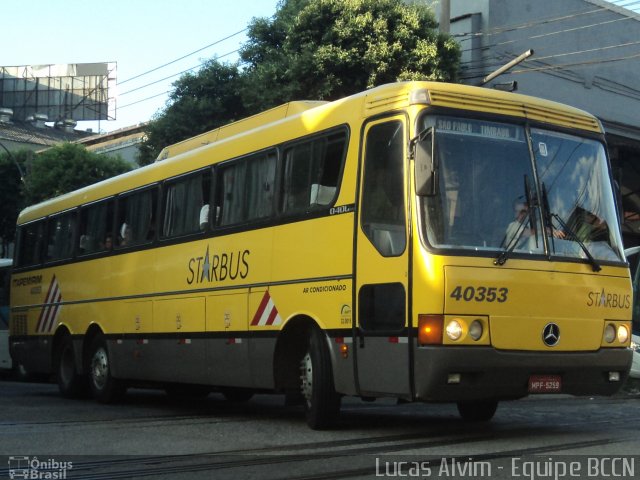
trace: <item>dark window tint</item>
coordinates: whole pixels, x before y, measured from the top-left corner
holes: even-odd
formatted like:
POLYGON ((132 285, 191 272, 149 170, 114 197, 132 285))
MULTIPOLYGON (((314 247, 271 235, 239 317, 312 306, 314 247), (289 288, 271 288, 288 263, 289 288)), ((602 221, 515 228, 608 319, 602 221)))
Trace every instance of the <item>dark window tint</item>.
POLYGON ((82 207, 80 215, 79 238, 78 243, 79 247, 78 254, 82 255, 108 251, 112 248, 114 239, 113 228, 113 201, 102 202, 82 207))
POLYGON ((63 214, 48 218, 47 223, 47 244, 45 260, 48 262, 72 258, 74 250, 74 239, 76 216, 75 212, 70 212, 63 214))
POLYGON ((220 168, 217 190, 217 211, 218 225, 225 226, 265 218, 273 214, 273 201, 275 179, 276 159, 275 151, 251 156, 231 162, 220 168))
POLYGON ((33 265, 40 263, 43 242, 44 228, 44 221, 38 221, 19 227, 18 240, 17 266, 21 267, 33 265))
POLYGON ((360 315, 359 322, 362 329, 368 331, 382 331, 395 332, 403 329, 406 315, 405 310, 405 290, 402 284, 398 283, 393 283, 389 284, 383 284, 365 285, 360 289, 359 296, 359 309, 360 315))
POLYGON ((211 173, 207 170, 187 177, 167 182, 165 186, 164 205, 164 213, 162 231, 162 238, 176 237, 198 232, 207 229, 209 221, 209 196, 211 181, 211 173))
POLYGON ((398 256, 404 251, 406 243, 403 177, 403 152, 404 138, 402 122, 394 121, 373 126, 367 133, 364 167, 364 174, 361 212, 361 221, 363 230, 369 239, 380 253, 384 256, 398 256))
POLYGON ((336 197, 339 177, 345 157, 346 141, 346 132, 337 132, 294 145, 285 149, 284 154, 284 166, 282 186, 283 191, 281 208, 283 212, 291 213, 308 210, 313 207, 330 205, 336 197))
POLYGON ((125 247, 144 244, 153 241, 155 234, 156 211, 157 189, 149 189, 124 196, 118 198, 118 209, 116 225, 117 229, 117 236, 116 247, 125 247))

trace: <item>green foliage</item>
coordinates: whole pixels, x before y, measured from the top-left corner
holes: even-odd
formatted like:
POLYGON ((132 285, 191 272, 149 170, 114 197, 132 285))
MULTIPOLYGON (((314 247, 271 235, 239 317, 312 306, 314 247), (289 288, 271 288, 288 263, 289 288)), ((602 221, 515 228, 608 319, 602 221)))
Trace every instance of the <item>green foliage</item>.
POLYGON ((243 80, 242 74, 237 65, 223 64, 215 60, 209 60, 197 74, 187 74, 173 84, 174 89, 170 96, 169 105, 164 112, 153 120, 146 129, 147 137, 138 159, 139 165, 145 165, 153 162, 161 150, 166 146, 210 130, 248 115, 243 103, 241 95, 243 80))
POLYGON ((287 14, 283 17, 277 14, 272 21, 258 20, 252 24, 249 35, 251 40, 242 53, 242 58, 249 65, 248 72, 258 83, 266 81, 277 87, 274 101, 280 102, 301 98, 333 100, 386 83, 411 79, 450 81, 455 79, 459 58, 459 48, 453 40, 436 32, 437 25, 431 11, 423 5, 408 5, 400 0, 320 0, 303 2, 298 1, 284 2, 281 7, 287 14), (289 9, 292 5, 303 6, 294 17, 289 9))
POLYGON ((139 164, 151 163, 163 147, 244 117, 293 100, 333 100, 386 83, 402 80, 417 80, 455 81, 460 57, 459 46, 449 37, 438 33, 433 13, 424 4, 408 4, 402 0, 282 0, 273 18, 255 18, 249 25, 248 40, 241 50, 241 62, 237 64, 223 64, 213 58, 196 74, 188 74, 177 81, 167 107, 149 125, 139 164))
MULTIPOLYGON (((23 208, 24 204, 22 193, 22 182, 19 170, 15 163, 18 162, 24 171, 27 159, 33 154, 25 149, 24 151, 14 152, 10 155, 6 153, 0 154, 0 181, 2 185, 0 189, 0 238, 5 244, 14 241, 15 225, 19 211, 23 208)), ((3 250, 0 256, 7 255, 3 250)))
POLYGON ((112 157, 87 151, 83 146, 70 143, 66 143, 53 147, 34 157, 27 165, 27 172, 23 189, 25 205, 30 205, 66 193, 131 170, 131 166, 119 157, 112 157))

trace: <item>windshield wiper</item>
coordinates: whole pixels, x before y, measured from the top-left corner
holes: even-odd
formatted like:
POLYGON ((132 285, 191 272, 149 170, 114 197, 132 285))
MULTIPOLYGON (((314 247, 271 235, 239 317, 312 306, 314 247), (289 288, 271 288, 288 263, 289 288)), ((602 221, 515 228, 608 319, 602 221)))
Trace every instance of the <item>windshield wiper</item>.
POLYGON ((494 261, 494 265, 504 265, 508 259, 508 255, 514 250, 516 246, 519 242, 523 235, 526 230, 525 224, 530 216, 528 212, 519 222, 516 232, 512 234, 508 240, 506 234, 502 243, 505 247, 505 248, 494 261))
MULTIPOLYGON (((532 203, 531 188, 527 175, 525 173, 524 178, 524 186, 527 210, 525 215, 520 220, 516 230, 511 236, 510 238, 507 238, 508 232, 504 237, 501 244, 505 248, 494 261, 494 265, 504 265, 506 262, 510 253, 515 249, 526 229, 525 225, 528 219, 530 231, 535 233, 536 223, 535 216, 531 214, 532 203)), ((536 236, 536 249, 537 245, 537 234, 536 236)))
POLYGON ((544 182, 542 185, 542 191, 545 214, 545 218, 547 223, 547 227, 551 229, 550 233, 552 244, 553 246, 553 219, 556 219, 563 231, 567 234, 566 239, 575 241, 581 248, 585 254, 595 273, 601 270, 601 266, 593 256, 588 248, 575 232, 558 214, 551 212, 549 208, 547 192, 544 182))

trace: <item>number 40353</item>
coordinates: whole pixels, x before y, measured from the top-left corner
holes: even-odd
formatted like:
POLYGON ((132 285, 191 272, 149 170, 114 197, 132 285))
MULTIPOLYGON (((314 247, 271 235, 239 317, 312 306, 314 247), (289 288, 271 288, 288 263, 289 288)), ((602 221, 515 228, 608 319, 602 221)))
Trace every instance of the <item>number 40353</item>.
POLYGON ((464 301, 469 302, 473 301, 478 302, 494 302, 503 303, 507 301, 509 292, 508 288, 502 287, 489 287, 481 286, 477 287, 471 286, 459 286, 454 287, 453 291, 450 293, 450 297, 458 301, 464 301))

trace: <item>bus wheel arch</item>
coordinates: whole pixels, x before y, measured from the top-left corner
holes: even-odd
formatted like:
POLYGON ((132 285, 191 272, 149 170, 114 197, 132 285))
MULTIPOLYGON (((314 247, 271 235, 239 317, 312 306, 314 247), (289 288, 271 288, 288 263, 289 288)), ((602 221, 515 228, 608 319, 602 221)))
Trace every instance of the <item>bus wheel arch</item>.
POLYGON ((70 398, 76 398, 85 396, 88 390, 87 376, 83 374, 82 362, 78 360, 82 357, 77 354, 70 331, 66 326, 62 326, 57 329, 52 342, 52 367, 61 395, 70 398))

